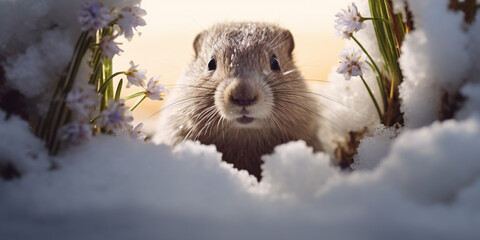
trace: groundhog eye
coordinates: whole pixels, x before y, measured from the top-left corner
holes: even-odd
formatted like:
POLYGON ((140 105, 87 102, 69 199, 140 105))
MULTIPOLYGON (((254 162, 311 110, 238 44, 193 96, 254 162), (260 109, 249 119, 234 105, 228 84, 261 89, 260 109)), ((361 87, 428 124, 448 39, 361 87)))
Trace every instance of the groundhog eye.
POLYGON ((271 60, 270 62, 271 70, 274 71, 280 71, 280 67, 279 62, 275 55, 274 55, 271 60))
POLYGON ((212 57, 208 63, 208 70, 210 71, 214 71, 216 68, 216 62, 215 58, 212 57))

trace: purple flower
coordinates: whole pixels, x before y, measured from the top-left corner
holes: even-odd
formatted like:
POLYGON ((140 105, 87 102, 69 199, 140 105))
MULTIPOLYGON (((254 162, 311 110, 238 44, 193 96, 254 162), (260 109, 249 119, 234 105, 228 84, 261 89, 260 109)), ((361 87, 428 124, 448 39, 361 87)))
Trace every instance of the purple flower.
POLYGON ((114 42, 115 39, 116 38, 107 36, 102 38, 100 44, 100 48, 104 56, 108 58, 108 59, 112 59, 114 55, 116 55, 124 51, 117 46, 122 44, 120 43, 114 42))
POLYGON ((60 136, 60 140, 66 143, 71 144, 78 144, 85 141, 89 140, 92 136, 92 126, 89 124, 77 122, 72 122, 60 128, 59 132, 60 136))
POLYGON ((84 5, 79 14, 78 18, 81 25, 82 25, 81 30, 84 31, 90 31, 94 32, 108 25, 109 22, 113 20, 113 18, 110 13, 110 11, 105 8, 104 5, 99 2, 91 2, 87 1, 84 5))
POLYGON ((137 6, 133 6, 129 7, 126 7, 120 10, 119 17, 117 22, 120 27, 122 32, 128 40, 131 40, 134 34, 133 30, 138 26, 142 26, 147 25, 145 21, 142 17, 146 15, 146 11, 143 9, 137 6))
POLYGON ((73 113, 82 118, 88 118, 89 114, 96 108, 98 100, 97 93, 94 86, 87 84, 77 86, 67 95, 66 102, 68 108, 73 111, 73 113))
POLYGON ((121 131, 131 129, 130 123, 133 119, 128 108, 124 106, 124 101, 122 100, 117 101, 111 100, 110 101, 107 108, 102 111, 100 116, 99 121, 100 126, 106 128, 104 129, 111 130, 114 134, 119 134, 121 131))

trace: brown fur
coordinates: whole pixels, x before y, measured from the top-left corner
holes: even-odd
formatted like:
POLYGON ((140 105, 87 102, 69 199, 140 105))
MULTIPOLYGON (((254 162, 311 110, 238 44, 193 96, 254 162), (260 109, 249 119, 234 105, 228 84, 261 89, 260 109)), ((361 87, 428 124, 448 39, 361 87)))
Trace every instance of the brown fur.
MULTIPOLYGON (((289 31, 273 25, 261 23, 228 23, 216 25, 198 35, 194 42, 195 57, 180 79, 176 89, 172 89, 172 95, 166 108, 167 133, 163 133, 171 144, 177 144, 185 140, 197 140, 204 144, 214 144, 223 155, 223 160, 234 165, 237 169, 244 169, 259 179, 261 178, 261 155, 272 153, 274 146, 294 140, 303 140, 316 151, 321 149, 320 143, 317 137, 317 104, 315 99, 307 93, 306 83, 296 68, 292 56, 294 45, 293 37, 289 31), (261 111, 269 112, 265 118, 255 120, 255 127, 240 127, 234 124, 235 120, 228 117, 228 113, 237 111, 240 107, 232 105, 229 99, 235 95, 257 95, 261 111), (270 61, 274 54, 279 61, 281 72, 271 71, 270 61), (213 56, 217 61, 217 70, 209 73, 207 65, 213 56), (271 92, 263 91, 271 88, 271 92), (262 79, 256 81, 250 79, 262 79)), ((254 107, 247 107, 243 109, 254 109, 254 107)))

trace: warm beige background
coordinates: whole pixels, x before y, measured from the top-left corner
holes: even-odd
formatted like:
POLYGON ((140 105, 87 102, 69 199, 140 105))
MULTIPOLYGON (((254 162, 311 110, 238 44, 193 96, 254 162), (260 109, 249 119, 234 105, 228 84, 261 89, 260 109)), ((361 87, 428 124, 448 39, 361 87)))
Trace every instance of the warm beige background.
MULTIPOLYGON (((137 28, 143 35, 134 37, 131 42, 125 41, 121 47, 124 51, 121 56, 114 57, 115 71, 126 70, 131 59, 142 68, 148 70, 147 75, 149 77, 160 73, 165 84, 169 85, 174 84, 183 69, 191 59, 193 54, 192 43, 197 33, 215 23, 225 21, 263 21, 276 23, 290 30, 294 36, 296 45, 295 54, 297 65, 307 79, 326 80, 329 72, 338 62, 337 57, 344 45, 344 41, 335 37, 334 26, 334 16, 341 8, 345 8, 352 1, 340 0, 326 0, 322 1, 302 0, 291 1, 289 5, 284 3, 289 1, 259 0, 239 0, 235 1, 217 0, 188 1, 184 0, 171 1, 143 0, 141 6, 149 12, 145 18, 148 26, 137 28)), ((135 122, 145 121, 148 129, 152 123, 150 116, 158 111, 164 103, 147 99, 134 112, 135 122)), ((131 87, 128 92, 140 91, 142 89, 131 87)), ((129 100, 127 104, 134 104, 135 100, 129 100)))

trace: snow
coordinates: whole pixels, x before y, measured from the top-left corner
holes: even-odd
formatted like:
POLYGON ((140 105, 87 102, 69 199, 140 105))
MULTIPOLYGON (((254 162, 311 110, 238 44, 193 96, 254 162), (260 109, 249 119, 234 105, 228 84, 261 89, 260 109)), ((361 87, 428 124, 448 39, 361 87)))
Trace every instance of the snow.
MULTIPOLYGON (((7 164, 13 164, 22 177, 9 180, 0 179, 0 239, 300 239, 477 239, 480 235, 480 148, 480 79, 478 75, 480 64, 476 59, 480 52, 480 20, 469 26, 462 25, 462 14, 446 11, 446 1, 408 1, 415 18, 416 29, 404 41, 400 63, 406 79, 401 87, 402 109, 405 113, 406 127, 399 129, 375 125, 378 121, 374 107, 360 79, 345 80, 333 67, 329 82, 314 90, 320 94, 322 113, 322 137, 328 153, 315 153, 301 140, 276 147, 274 153, 264 156, 263 179, 259 182, 244 171, 239 171, 223 161, 214 146, 206 146, 196 142, 186 142, 174 148, 131 139, 127 134, 117 136, 99 135, 85 143, 64 149, 56 156, 50 156, 40 140, 30 131, 28 123, 15 116, 8 118, 0 109, 0 169, 7 164), (345 173, 332 164, 330 155, 335 141, 345 137, 349 131, 357 131, 366 128, 372 135, 361 140, 353 171, 345 173), (442 91, 461 94, 465 101, 452 119, 439 123, 438 110, 442 91)), ((24 1, 2 1, 0 11, 0 55, 5 66, 7 85, 19 90, 29 98, 45 97, 48 90, 67 62, 79 33, 71 30, 79 28, 73 6, 82 1, 41 0, 28 3, 24 1)), ((371 23, 357 35, 374 59, 380 59, 371 23)), ((379 95, 373 74, 367 70, 365 77, 379 100, 379 95)), ((367 0, 357 2, 361 16, 368 16, 367 0)), ((103 1, 108 6, 124 6, 128 1, 103 1)), ((78 76, 87 76, 89 69, 83 64, 78 76)))
POLYGON ((283 198, 289 198, 306 200, 314 197, 316 191, 327 183, 329 179, 338 174, 338 170, 330 166, 330 157, 324 153, 313 154, 313 150, 305 145, 304 141, 298 141, 276 148, 274 154, 263 158, 266 162, 263 166, 263 178, 261 182, 261 186, 267 189, 270 195, 276 195, 283 198))
POLYGON ((416 30, 406 36, 402 49, 403 54, 399 61, 405 78, 400 90, 400 96, 404 104, 402 106, 407 127, 419 127, 427 125, 439 118, 442 91, 449 93, 457 91, 463 82, 460 80, 467 77, 471 62, 467 53, 468 35, 461 27, 463 22, 463 15, 449 10, 445 7, 448 1, 443 1, 442 5, 437 1, 411 1, 409 6, 415 18, 416 30))
POLYGON ((401 129, 397 128, 396 126, 390 127, 386 127, 380 124, 377 124, 373 133, 373 136, 367 136, 360 140, 360 144, 357 150, 358 154, 354 156, 354 164, 351 168, 358 170, 362 169, 367 170, 371 170, 375 168, 388 153, 391 145, 395 138, 399 133, 401 129))
MULTIPOLYGON (((462 121, 452 120, 413 130, 406 130, 392 144, 390 152, 377 167, 371 170, 345 173, 330 165, 328 156, 322 153, 316 155, 302 142, 294 142, 277 147, 274 154, 265 157, 264 181, 257 183, 253 177, 222 162, 214 146, 205 146, 188 141, 173 151, 167 146, 139 142, 126 137, 99 136, 86 144, 71 148, 55 157, 39 156, 40 161, 53 160, 60 168, 52 171, 28 171, 19 179, 0 183, 0 234, 3 239, 132 239, 242 239, 246 238, 287 239, 308 239, 316 235, 331 239, 473 239, 480 234, 477 227, 480 222, 480 164, 476 147, 480 139, 480 117, 476 115, 462 121)), ((26 131, 26 124, 21 124, 17 118, 0 125, 2 133, 26 131)))
POLYGON ((50 165, 46 160, 47 152, 42 141, 34 137, 29 128, 26 122, 15 116, 10 117, 7 121, 5 118, 6 114, 0 110, 0 165, 10 163, 14 163, 20 174, 37 171, 45 171, 50 165))
POLYGON ((73 53, 73 44, 70 36, 61 31, 53 30, 44 32, 41 40, 37 43, 32 43, 26 50, 24 54, 19 54, 8 59, 5 65, 6 78, 11 86, 19 91, 28 98, 42 97, 40 104, 48 106, 48 102, 51 98, 44 92, 55 87, 54 80, 58 79, 63 72, 70 60, 73 53))
POLYGON ((395 142, 384 166, 385 173, 394 186, 417 201, 428 204, 454 202, 458 194, 464 189, 472 185, 476 185, 480 176, 480 161, 478 161, 478 144, 480 140, 480 132, 479 115, 476 115, 462 122, 448 121, 441 124, 436 122, 427 128, 423 128, 416 131, 404 132, 395 142), (415 145, 415 151, 411 151, 415 145))
POLYGON ((480 108, 480 83, 469 83, 462 87, 460 92, 463 96, 467 98, 467 100, 459 111, 457 112, 456 117, 458 119, 464 119, 469 116, 473 112, 477 112, 480 108))

